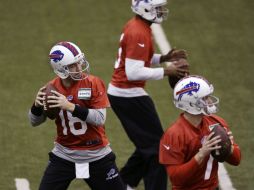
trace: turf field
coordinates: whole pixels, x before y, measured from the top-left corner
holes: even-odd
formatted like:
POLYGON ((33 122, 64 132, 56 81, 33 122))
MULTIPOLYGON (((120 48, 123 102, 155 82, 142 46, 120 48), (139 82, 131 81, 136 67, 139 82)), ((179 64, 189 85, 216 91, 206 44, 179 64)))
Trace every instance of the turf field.
MULTIPOLYGON (((102 0, 77 0, 73 1, 67 0, 45 0, 41 1, 35 0, 16 0, 8 1, 0 0, 0 89, 1 100, 0 119, 0 190, 15 190, 14 178, 27 178, 30 183, 31 190, 37 189, 48 159, 47 154, 52 148, 55 134, 54 123, 50 121, 37 128, 30 127, 27 117, 27 113, 39 88, 54 76, 47 61, 48 52, 54 43, 64 40, 72 41, 79 45, 86 55, 91 65, 91 72, 101 77, 107 84, 110 80, 121 30, 123 25, 132 15, 130 8, 130 1, 102 0)), ((254 44, 253 36, 254 30, 253 22, 254 14, 253 10, 254 1, 250 0, 193 0, 189 1, 181 0, 172 0, 169 4, 170 12, 169 19, 162 25, 172 46, 186 49, 189 54, 189 61, 191 65, 191 73, 200 74, 212 81, 215 87, 215 94, 220 97, 221 102, 219 115, 223 116, 229 123, 235 138, 242 150, 242 161, 239 167, 226 166, 235 187, 240 190, 252 190, 254 185, 254 106, 254 81, 253 77, 254 65, 254 58, 253 54, 254 44)), ((148 82, 147 89, 155 103, 162 122, 165 129, 176 118, 179 113, 173 106, 171 93, 166 80, 148 82)), ((112 147, 117 155, 117 163, 120 168, 133 150, 133 146, 129 141, 115 115, 109 109, 106 124, 106 130, 111 142, 112 147)), ((70 190, 89 189, 82 181, 75 181, 70 186, 70 190)), ((144 189, 142 183, 137 190, 144 189)))

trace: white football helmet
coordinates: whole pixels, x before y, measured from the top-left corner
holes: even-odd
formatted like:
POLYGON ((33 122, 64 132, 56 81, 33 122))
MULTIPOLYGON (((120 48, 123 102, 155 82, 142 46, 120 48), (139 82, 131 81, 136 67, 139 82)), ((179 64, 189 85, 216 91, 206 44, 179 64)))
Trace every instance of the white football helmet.
POLYGON ((84 53, 82 53, 78 46, 71 42, 67 42, 63 41, 65 42, 60 42, 53 46, 51 50, 50 51, 49 57, 50 59, 50 63, 54 71, 60 78, 65 79, 70 76, 73 80, 81 80, 88 76, 89 72, 89 64, 87 60, 85 58, 84 53), (82 65, 82 70, 78 72, 70 72, 68 68, 69 65, 74 64, 74 63, 78 63, 82 65), (82 74, 84 71, 85 75, 82 74))
POLYGON ((213 85, 209 83, 206 79, 200 76, 192 75, 185 77, 179 81, 176 85, 174 89, 174 103, 176 107, 189 113, 195 115, 201 114, 208 115, 216 113, 218 110, 218 106, 219 100, 217 97, 210 95, 212 94, 214 90, 213 85))
POLYGON ((168 13, 168 9, 164 7, 167 3, 167 0, 132 0, 132 5, 131 7, 133 12, 139 15, 145 19, 154 23, 160 23, 164 20, 166 20, 168 13))

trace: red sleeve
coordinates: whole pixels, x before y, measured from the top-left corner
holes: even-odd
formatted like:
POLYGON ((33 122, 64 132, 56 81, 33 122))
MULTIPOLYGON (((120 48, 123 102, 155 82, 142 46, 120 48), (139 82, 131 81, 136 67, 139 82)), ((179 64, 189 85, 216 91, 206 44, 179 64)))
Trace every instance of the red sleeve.
POLYGON ((103 81, 100 79, 96 77, 93 80, 92 97, 90 103, 90 108, 98 109, 103 108, 110 107, 110 104, 107 95, 105 86, 103 81))
POLYGON ((236 166, 240 164, 241 158, 241 152, 239 146, 236 144, 232 145, 234 146, 234 148, 233 152, 230 156, 226 161, 228 163, 232 165, 235 165, 236 166))
POLYGON ((165 165, 167 173, 170 177, 172 184, 177 185, 182 185, 186 183, 184 182, 191 181, 192 181, 192 178, 195 177, 195 173, 196 173, 200 170, 200 166, 197 162, 194 157, 191 160, 183 164, 179 165, 165 165))
POLYGON ((175 132, 173 127, 170 127, 164 134, 162 138, 161 139, 160 143, 159 156, 159 160, 161 164, 180 164, 184 162, 184 144, 182 143, 181 136, 176 133, 175 132))
POLYGON ((150 61, 150 42, 149 42, 147 37, 144 35, 140 33, 128 33, 124 39, 124 42, 126 46, 126 58, 134 59, 139 60, 146 62, 150 61))

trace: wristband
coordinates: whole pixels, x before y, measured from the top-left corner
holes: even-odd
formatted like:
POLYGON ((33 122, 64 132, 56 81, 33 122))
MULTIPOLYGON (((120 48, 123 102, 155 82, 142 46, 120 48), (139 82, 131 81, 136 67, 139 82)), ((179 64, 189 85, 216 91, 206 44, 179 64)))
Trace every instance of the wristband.
POLYGON ((37 116, 41 116, 43 112, 43 108, 41 107, 36 107, 34 102, 31 108, 31 113, 37 116))
POLYGON ((84 121, 86 121, 87 117, 87 116, 89 112, 88 108, 79 106, 80 105, 75 105, 74 112, 73 110, 72 114, 74 117, 78 117, 80 119, 84 121))

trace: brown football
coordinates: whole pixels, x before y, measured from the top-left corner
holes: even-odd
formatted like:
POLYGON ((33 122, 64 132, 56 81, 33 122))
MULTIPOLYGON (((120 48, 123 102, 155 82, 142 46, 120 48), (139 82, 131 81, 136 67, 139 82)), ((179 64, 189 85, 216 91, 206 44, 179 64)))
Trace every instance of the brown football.
POLYGON ((50 108, 49 106, 50 104, 46 101, 48 100, 48 96, 56 95, 50 91, 53 90, 57 91, 55 87, 51 84, 49 84, 45 87, 47 88, 43 91, 46 93, 45 98, 45 100, 43 102, 44 108, 44 112, 47 117, 53 120, 54 119, 56 118, 60 111, 60 108, 50 108))
POLYGON ((171 88, 174 89, 174 88, 176 84, 176 83, 181 79, 176 76, 168 76, 168 81, 171 88))
POLYGON ((221 142, 218 143, 219 146, 221 146, 221 148, 217 150, 212 151, 211 153, 214 158, 215 159, 219 162, 223 162, 230 156, 231 150, 231 142, 226 130, 226 129, 219 124, 216 124, 212 130, 215 134, 214 133, 213 137, 219 135, 221 139, 221 142))

